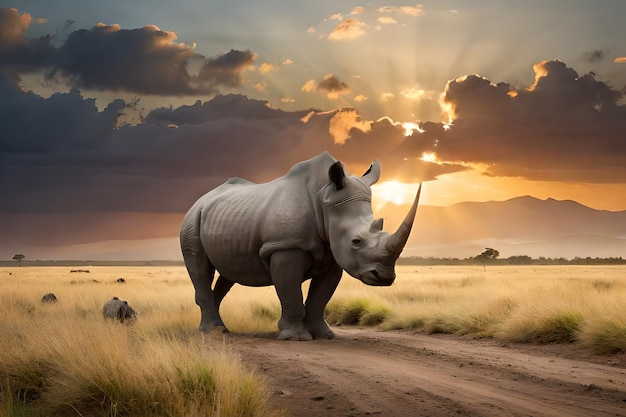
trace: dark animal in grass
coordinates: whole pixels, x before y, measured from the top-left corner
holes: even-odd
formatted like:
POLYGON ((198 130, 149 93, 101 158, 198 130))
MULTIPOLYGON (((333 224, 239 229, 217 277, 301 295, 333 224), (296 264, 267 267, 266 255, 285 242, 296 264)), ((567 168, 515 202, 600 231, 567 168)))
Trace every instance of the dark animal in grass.
POLYGON ((117 279, 116 282, 119 283, 124 283, 126 282, 125 278, 121 277, 117 279))
POLYGON ((137 318, 137 314, 133 308, 129 305, 127 301, 121 300, 117 297, 113 297, 112 299, 106 302, 103 308, 102 312, 105 319, 116 320, 122 323, 130 323, 134 322, 137 318))
POLYGON ((275 286, 282 308, 278 339, 304 340, 333 338, 334 334, 323 318, 324 310, 345 271, 367 285, 391 286, 396 277, 394 266, 407 241, 415 217, 421 185, 410 210, 400 227, 392 234, 383 231, 383 219, 373 219, 370 186, 380 178, 380 164, 375 160, 363 176, 350 176, 341 163, 325 152, 313 158, 297 164, 284 176, 260 185, 240 178, 233 178, 199 198, 184 218, 180 234, 181 249, 187 269, 195 289, 195 300, 201 310, 200 331, 226 330, 218 311, 221 301, 235 283, 247 286, 275 286), (302 281, 312 279, 305 304, 303 302, 302 281), (212 286, 216 269, 220 273, 216 283, 212 286))
POLYGON ((54 293, 48 293, 44 295, 41 300, 41 303, 56 303, 59 301, 54 293))

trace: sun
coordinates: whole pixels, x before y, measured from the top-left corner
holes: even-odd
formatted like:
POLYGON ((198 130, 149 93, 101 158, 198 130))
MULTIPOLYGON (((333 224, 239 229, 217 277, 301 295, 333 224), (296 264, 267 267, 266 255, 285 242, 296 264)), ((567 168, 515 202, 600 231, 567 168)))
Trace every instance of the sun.
POLYGON ((393 180, 379 183, 372 186, 372 203, 375 210, 378 210, 388 203, 391 203, 396 205, 407 204, 411 203, 415 197, 415 192, 416 188, 415 184, 409 184, 393 180))

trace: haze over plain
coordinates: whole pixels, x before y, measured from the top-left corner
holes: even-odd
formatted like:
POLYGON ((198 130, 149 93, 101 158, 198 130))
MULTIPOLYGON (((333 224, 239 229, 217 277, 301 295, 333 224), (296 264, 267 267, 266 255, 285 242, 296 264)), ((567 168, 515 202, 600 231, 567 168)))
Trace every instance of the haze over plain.
POLYGON ((383 169, 381 183, 374 188, 375 204, 381 210, 385 202, 403 203, 410 199, 419 181, 426 181, 423 204, 445 206, 464 201, 504 200, 520 196, 574 200, 598 210, 626 211, 626 53, 623 42, 626 32, 621 21, 626 5, 623 1, 577 2, 431 2, 412 4, 397 2, 330 4, 322 2, 261 4, 237 1, 221 4, 187 1, 155 6, 150 1, 96 3, 31 1, 25 4, 0 0, 0 170, 0 223, 14 225, 10 230, 41 229, 35 241, 22 242, 14 232, 1 235, 0 258, 7 259, 20 252, 37 259, 37 247, 66 259, 81 245, 90 245, 90 254, 140 256, 159 245, 151 239, 171 238, 171 227, 198 196, 233 175, 263 182, 285 173, 293 163, 327 150, 357 175, 367 168, 372 159, 379 159, 383 169))

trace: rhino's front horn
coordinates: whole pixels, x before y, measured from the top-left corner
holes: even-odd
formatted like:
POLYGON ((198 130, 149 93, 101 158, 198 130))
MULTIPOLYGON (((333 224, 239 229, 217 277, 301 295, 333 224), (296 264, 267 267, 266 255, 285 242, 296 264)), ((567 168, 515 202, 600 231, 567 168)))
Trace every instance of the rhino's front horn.
POLYGON ((408 239, 415 217, 420 195, 422 184, 420 183, 415 199, 409 212, 395 233, 389 236, 386 242, 385 247, 390 253, 397 257, 400 255, 408 239))

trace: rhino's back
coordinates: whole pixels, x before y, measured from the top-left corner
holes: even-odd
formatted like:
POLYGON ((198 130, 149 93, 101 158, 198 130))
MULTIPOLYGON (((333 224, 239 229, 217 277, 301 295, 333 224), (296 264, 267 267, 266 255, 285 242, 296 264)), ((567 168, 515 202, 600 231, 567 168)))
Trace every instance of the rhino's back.
POLYGON ((317 232, 313 202, 304 187, 296 181, 283 177, 268 183, 256 184, 240 179, 232 179, 204 196, 199 202, 200 226, 200 236, 205 253, 218 271, 229 279, 247 285, 267 285, 271 283, 268 268, 269 259, 274 251, 296 248, 315 253, 320 252, 322 243, 317 232))

